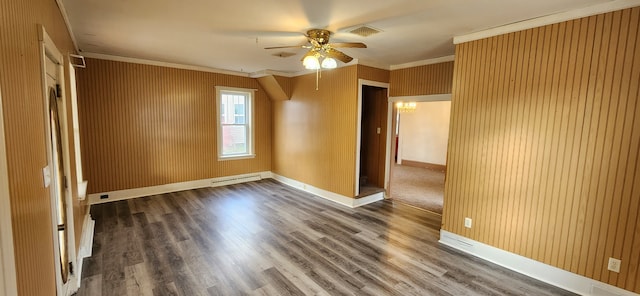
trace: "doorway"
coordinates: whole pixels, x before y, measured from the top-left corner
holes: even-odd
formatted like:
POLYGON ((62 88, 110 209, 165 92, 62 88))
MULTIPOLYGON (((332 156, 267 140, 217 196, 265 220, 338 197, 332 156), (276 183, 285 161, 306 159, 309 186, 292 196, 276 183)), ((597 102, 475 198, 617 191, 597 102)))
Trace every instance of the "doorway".
POLYGON ((58 295, 67 295, 70 288, 71 278, 74 274, 73 265, 75 254, 74 226, 70 218, 73 214, 72 206, 72 197, 70 187, 70 167, 66 115, 66 106, 64 92, 63 57, 42 26, 40 33, 42 53, 42 72, 45 125, 46 132, 45 136, 47 151, 47 166, 44 170, 45 174, 45 187, 49 187, 54 254, 57 292, 58 295))
POLYGON ((445 177, 451 102, 449 94, 396 98, 391 99, 416 102, 414 110, 407 112, 398 112, 394 107, 394 119, 393 140, 397 148, 394 154, 395 161, 392 165, 392 176, 390 180, 390 198, 397 201, 442 215, 443 206, 445 177))
POLYGON ((386 191, 385 190, 388 178, 388 168, 387 164, 388 154, 388 95, 388 87, 379 84, 373 85, 361 83, 360 87, 361 97, 360 111, 359 156, 356 196, 366 196, 386 191))

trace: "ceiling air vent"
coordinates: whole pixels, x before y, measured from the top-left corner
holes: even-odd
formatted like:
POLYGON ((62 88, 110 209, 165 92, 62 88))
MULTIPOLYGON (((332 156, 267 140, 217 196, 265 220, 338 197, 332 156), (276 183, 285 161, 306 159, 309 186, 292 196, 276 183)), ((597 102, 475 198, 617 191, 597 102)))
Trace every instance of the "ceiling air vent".
POLYGON ((287 52, 281 52, 273 54, 273 56, 284 58, 285 58, 295 55, 295 53, 287 52))
POLYGON ((367 37, 381 32, 382 31, 368 26, 359 26, 361 27, 357 27, 349 31, 349 33, 355 34, 363 37, 367 37))

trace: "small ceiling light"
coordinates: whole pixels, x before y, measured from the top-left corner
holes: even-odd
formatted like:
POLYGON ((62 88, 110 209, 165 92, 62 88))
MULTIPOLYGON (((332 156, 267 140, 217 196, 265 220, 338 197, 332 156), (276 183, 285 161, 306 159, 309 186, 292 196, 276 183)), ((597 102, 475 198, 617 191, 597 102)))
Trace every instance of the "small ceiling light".
POLYGON ((337 63, 335 59, 328 57, 322 61, 321 67, 327 69, 333 69, 337 67, 337 63))
POLYGON ((305 57, 303 61, 303 64, 306 69, 315 70, 319 69, 320 67, 320 63, 317 57, 313 55, 311 55, 306 57, 305 57))

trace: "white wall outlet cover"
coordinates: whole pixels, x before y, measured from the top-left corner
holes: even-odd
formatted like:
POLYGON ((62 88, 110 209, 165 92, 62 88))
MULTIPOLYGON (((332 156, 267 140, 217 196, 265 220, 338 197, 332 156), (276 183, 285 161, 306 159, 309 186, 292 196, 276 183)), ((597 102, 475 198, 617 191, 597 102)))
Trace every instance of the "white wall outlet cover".
POLYGON ((611 257, 610 256, 608 263, 608 270, 619 273, 620 271, 621 260, 611 257))
POLYGON ((471 228, 472 226, 472 219, 467 217, 464 220, 464 226, 467 228, 471 228))

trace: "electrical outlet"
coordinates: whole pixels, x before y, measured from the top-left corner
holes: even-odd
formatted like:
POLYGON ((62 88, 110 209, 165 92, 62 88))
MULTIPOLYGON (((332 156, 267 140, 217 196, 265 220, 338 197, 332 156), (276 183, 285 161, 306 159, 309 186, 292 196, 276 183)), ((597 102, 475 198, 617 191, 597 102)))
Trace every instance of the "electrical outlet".
POLYGON ((104 195, 100 195, 100 199, 108 199, 109 197, 109 195, 107 194, 102 194, 104 195))
POLYGON ((620 272, 620 270, 621 260, 610 257, 608 263, 608 270, 618 273, 620 272))
POLYGON ((464 222, 464 226, 467 228, 471 228, 472 226, 472 219, 468 217, 465 217, 464 222))

